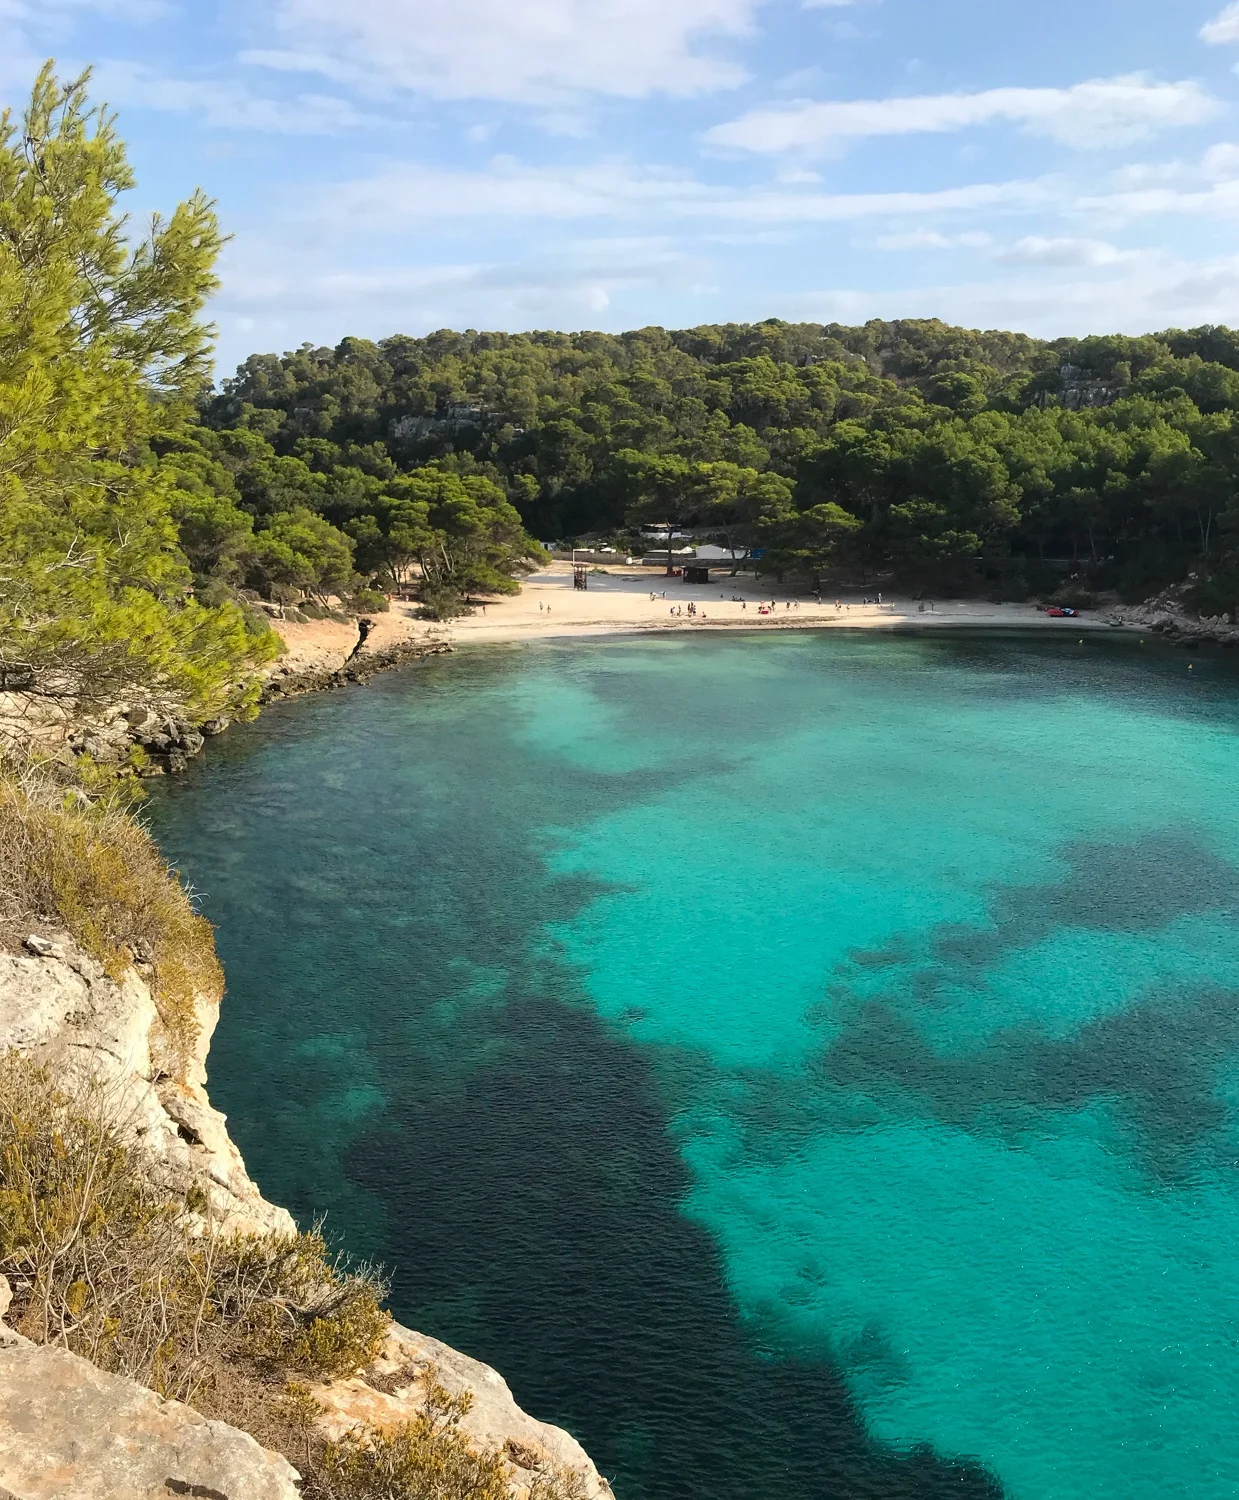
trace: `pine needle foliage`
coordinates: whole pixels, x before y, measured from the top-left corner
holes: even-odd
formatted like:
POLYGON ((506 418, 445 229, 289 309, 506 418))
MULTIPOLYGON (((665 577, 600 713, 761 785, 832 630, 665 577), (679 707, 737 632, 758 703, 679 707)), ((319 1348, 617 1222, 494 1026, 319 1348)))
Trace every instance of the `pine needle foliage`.
POLYGON ((208 609, 194 600, 173 512, 173 475, 153 457, 152 440, 183 427, 208 376, 211 332, 200 312, 217 285, 213 267, 223 241, 211 201, 199 191, 135 237, 119 202, 135 183, 112 116, 87 101, 88 73, 62 84, 48 63, 40 73, 23 117, 0 114, 0 686, 55 698, 102 702, 138 687, 207 716, 246 698, 248 670, 274 650, 232 601, 208 609))

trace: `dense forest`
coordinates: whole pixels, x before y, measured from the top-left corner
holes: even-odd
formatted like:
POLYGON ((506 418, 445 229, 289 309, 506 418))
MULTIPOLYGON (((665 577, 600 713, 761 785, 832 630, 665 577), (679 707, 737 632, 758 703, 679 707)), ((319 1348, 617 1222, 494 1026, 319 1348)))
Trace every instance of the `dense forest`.
POLYGON ((200 192, 135 237, 118 206, 133 180, 112 121, 89 107, 85 79, 63 86, 45 69, 21 124, 5 117, 0 147, 0 686, 114 697, 121 684, 154 686, 205 715, 253 691, 253 670, 277 648, 254 598, 378 610, 394 588, 416 590, 427 616, 453 615, 474 595, 513 592, 547 545, 591 536, 637 547, 637 531, 668 525, 721 541, 788 582, 881 577, 935 592, 976 590, 1007 598, 1112 588, 1132 600, 1194 575, 1197 605, 1219 614, 1239 603, 1239 335, 1225 328, 1042 342, 1021 334, 962 330, 934 321, 872 322, 860 328, 778 322, 608 334, 442 332, 252 356, 218 387, 210 381, 211 330, 202 319, 222 238, 211 203, 200 192))
POLYGON ((298 581, 285 549, 312 543, 329 587, 350 568, 389 585, 425 567, 429 592, 503 586, 523 551, 522 529, 547 544, 590 536, 624 540, 635 526, 670 523, 759 554, 761 569, 806 579, 832 568, 862 579, 879 572, 934 590, 986 589, 1013 598, 1054 590, 1067 576, 1138 599, 1197 570, 1231 608, 1230 555, 1239 540, 1239 334, 1224 328, 1042 342, 1017 333, 971 331, 932 321, 871 322, 862 327, 771 322, 608 334, 446 332, 253 356, 201 404, 201 429, 165 453, 182 477, 181 525, 187 551, 200 573, 227 576, 233 555, 258 587, 298 581))

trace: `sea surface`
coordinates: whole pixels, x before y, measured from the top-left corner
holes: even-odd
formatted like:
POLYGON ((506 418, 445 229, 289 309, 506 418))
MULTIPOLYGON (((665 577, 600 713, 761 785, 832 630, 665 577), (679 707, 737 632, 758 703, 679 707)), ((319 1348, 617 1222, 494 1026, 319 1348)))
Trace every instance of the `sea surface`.
POLYGON ((217 924, 229 990, 210 1060, 211 1092, 265 1193, 391 1271, 397 1316, 499 1367, 530 1411, 571 1428, 626 1500, 997 1497, 1019 1500, 1222 1500, 1239 1486, 1239 663, 1066 628, 1063 637, 809 633, 613 639, 466 649, 347 691, 278 706, 212 744, 187 775, 159 788, 148 809, 159 838, 217 924))

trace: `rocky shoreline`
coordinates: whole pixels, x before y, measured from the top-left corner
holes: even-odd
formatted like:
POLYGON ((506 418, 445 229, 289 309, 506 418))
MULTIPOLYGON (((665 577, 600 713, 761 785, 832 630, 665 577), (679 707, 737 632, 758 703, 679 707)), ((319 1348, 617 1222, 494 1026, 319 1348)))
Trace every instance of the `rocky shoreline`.
POLYGON ((276 671, 266 680, 260 700, 263 704, 316 692, 332 690, 356 683, 365 683, 379 673, 394 669, 410 661, 453 652, 452 644, 445 642, 430 643, 411 641, 368 651, 363 646, 341 666, 336 668, 325 666, 295 670, 276 671))
MULTIPOLYGON (((99 765, 116 765, 131 761, 143 777, 184 772, 192 758, 201 752, 207 740, 224 732, 233 721, 225 715, 201 721, 156 711, 144 705, 116 704, 75 724, 65 712, 49 714, 38 727, 26 716, 18 727, 10 716, 7 728, 10 739, 42 739, 53 744, 59 737, 74 755, 88 755, 99 765)), ((390 642, 377 647, 367 646, 364 634, 351 652, 322 652, 317 660, 276 661, 267 671, 258 699, 262 705, 367 682, 378 674, 424 658, 450 653, 454 649, 449 642, 411 639, 390 642)))
MULTIPOLYGON (((115 981, 65 933, 50 930, 28 936, 20 953, 0 952, 0 1055, 14 1049, 48 1069, 66 1089, 102 1089, 122 1134, 140 1150, 153 1183, 182 1198, 193 1185, 216 1227, 224 1232, 291 1233, 295 1229, 288 1211, 264 1199, 206 1092, 206 1059, 221 997, 198 995, 196 1039, 187 1061, 170 1050, 152 993, 138 961, 115 981)), ((10 1288, 0 1276, 0 1494, 18 1500, 153 1500, 173 1494, 209 1495, 218 1500, 296 1500, 300 1493, 294 1469, 247 1434, 111 1374, 62 1349, 34 1344, 3 1323, 10 1288)), ((612 1492, 582 1448, 566 1431, 525 1414, 499 1373, 444 1344, 392 1322, 373 1365, 350 1378, 310 1386, 323 1434, 334 1439, 351 1430, 397 1426, 422 1412, 431 1381, 472 1400, 462 1428, 476 1446, 505 1456, 511 1500, 529 1500, 546 1471, 574 1475, 581 1500, 613 1500, 612 1492)))
MULTIPOLYGON (((214 1225, 225 1232, 292 1233, 296 1228, 288 1211, 264 1199, 206 1092, 206 1057, 219 1012, 220 995, 195 997, 195 1042, 187 1061, 165 1034, 140 956, 115 980, 66 933, 50 929, 28 934, 19 952, 0 951, 0 1056, 14 1050, 46 1068, 63 1087, 103 1090, 122 1133, 140 1150, 153 1184, 182 1198, 193 1185, 214 1225)), ((217 1500, 298 1500, 301 1490, 294 1467, 248 1434, 97 1367, 64 1349, 32 1343, 4 1322, 11 1290, 0 1275, 0 1495, 16 1500, 154 1500, 174 1494, 210 1496, 217 1500)), ((401 1425, 424 1411, 432 1385, 470 1399, 461 1430, 479 1450, 498 1452, 505 1462, 510 1500, 528 1500, 545 1492, 547 1475, 571 1476, 571 1492, 581 1500, 615 1500, 609 1485, 571 1434, 524 1413, 499 1373, 444 1344, 392 1322, 372 1366, 351 1377, 310 1386, 324 1437, 401 1425)), ((176 774, 231 722, 224 716, 202 723, 121 703, 84 721, 70 705, 35 711, 16 694, 0 694, 0 736, 12 743, 56 745, 104 765, 132 761, 142 775, 176 774)), ((445 641, 405 639, 367 647, 365 630, 351 650, 273 664, 261 692, 263 703, 359 683, 413 660, 452 651, 445 641)))
POLYGON ((1117 609, 1112 617, 1115 621, 1129 627, 1143 627, 1162 636, 1166 641, 1192 649, 1204 644, 1216 644, 1226 649, 1239 645, 1239 626, 1234 625, 1229 616, 1201 617, 1188 615, 1177 603, 1166 601, 1152 601, 1143 605, 1117 609))

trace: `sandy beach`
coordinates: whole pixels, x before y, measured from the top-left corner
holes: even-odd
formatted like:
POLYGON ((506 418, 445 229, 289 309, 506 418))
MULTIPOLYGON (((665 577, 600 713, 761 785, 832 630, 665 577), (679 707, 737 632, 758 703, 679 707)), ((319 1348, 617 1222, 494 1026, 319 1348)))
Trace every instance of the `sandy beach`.
MULTIPOLYGON (((518 596, 486 599, 471 616, 440 624, 415 619, 416 604, 393 601, 389 612, 377 615, 366 648, 380 650, 412 640, 458 644, 511 642, 547 638, 662 631, 684 633, 723 630, 852 629, 1035 628, 1068 634, 1111 629, 1108 610, 1071 619, 1050 618, 1031 604, 997 604, 984 601, 919 601, 902 595, 865 605, 863 590, 854 589, 816 604, 812 598, 748 576, 732 579, 722 570, 711 584, 686 584, 656 568, 621 566, 590 574, 587 591, 574 590, 570 564, 558 562, 526 579, 518 596), (760 608, 773 602, 773 611, 762 615, 760 608), (690 601, 699 613, 687 614, 690 601)), ((288 649, 281 665, 297 670, 340 664, 356 642, 355 626, 326 621, 300 625, 276 621, 288 649)))

